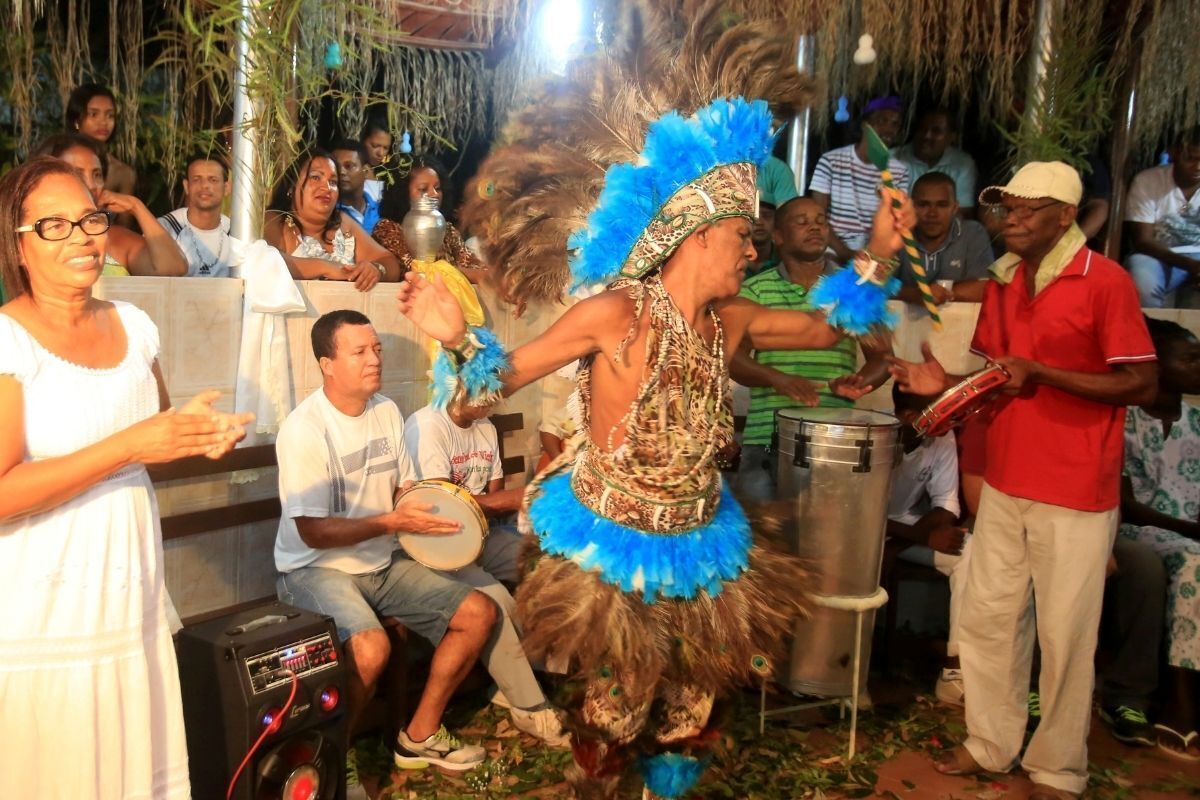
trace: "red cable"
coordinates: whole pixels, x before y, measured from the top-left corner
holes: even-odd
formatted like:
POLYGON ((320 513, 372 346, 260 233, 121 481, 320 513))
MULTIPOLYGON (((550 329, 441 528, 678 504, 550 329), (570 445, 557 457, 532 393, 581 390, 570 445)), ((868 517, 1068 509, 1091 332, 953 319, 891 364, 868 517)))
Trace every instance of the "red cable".
POLYGON ((268 724, 255 742, 251 747, 235 772, 229 784, 225 800, 231 800, 236 784, 244 769, 267 736, 278 731, 282 726, 295 697, 298 686, 298 677, 293 671, 287 670, 286 674, 291 675, 291 690, 288 698, 279 714, 268 724))

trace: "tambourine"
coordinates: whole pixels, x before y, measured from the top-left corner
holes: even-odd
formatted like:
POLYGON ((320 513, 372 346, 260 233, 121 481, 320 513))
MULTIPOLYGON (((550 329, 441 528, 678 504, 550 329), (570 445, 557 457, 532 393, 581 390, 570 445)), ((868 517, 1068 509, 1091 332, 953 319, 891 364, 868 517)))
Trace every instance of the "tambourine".
POLYGON ((967 419, 987 406, 1012 376, 1007 369, 998 364, 991 364, 983 369, 968 376, 963 380, 943 393, 923 411, 912 425, 922 436, 937 437, 963 424, 967 419))
POLYGON ((429 513, 457 521, 462 527, 458 533, 450 534, 427 535, 398 532, 398 541, 412 559, 431 569, 453 571, 474 563, 481 553, 489 528, 486 518, 474 497, 466 490, 450 482, 428 478, 415 483, 399 497, 397 504, 407 499, 433 506, 429 513))

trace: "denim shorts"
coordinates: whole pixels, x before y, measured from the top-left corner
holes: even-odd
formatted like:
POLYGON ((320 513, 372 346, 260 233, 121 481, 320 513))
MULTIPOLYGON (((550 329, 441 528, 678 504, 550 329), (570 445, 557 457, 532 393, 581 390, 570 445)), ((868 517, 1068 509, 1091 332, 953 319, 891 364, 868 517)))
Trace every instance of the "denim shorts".
POLYGON ((277 594, 282 602, 333 617, 342 642, 362 631, 382 628, 379 616, 397 618, 408 629, 437 645, 445 633, 449 622, 463 601, 474 589, 469 585, 419 564, 397 549, 389 566, 374 572, 357 575, 318 566, 302 567, 279 576, 277 580, 277 594))

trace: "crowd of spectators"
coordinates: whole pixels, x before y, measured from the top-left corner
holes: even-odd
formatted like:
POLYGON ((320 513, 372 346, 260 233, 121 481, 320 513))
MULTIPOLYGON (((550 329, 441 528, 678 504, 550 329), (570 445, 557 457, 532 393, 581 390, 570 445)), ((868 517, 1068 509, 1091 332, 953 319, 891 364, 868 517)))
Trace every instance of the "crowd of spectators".
MULTIPOLYGON (((297 235, 297 208, 289 193, 306 187, 311 176, 291 173, 274 189, 265 226, 267 240, 282 248, 294 278, 353 281, 363 291, 380 281, 397 280, 413 261, 400 226, 414 199, 425 194, 440 199, 448 176, 438 163, 426 158, 396 159, 394 134, 372 119, 358 139, 339 139, 326 151, 308 150, 293 165, 309 164, 318 151, 332 163, 332 184, 317 194, 334 201, 321 236, 297 235), (347 261, 349 236, 358 252, 379 254, 354 229, 377 241, 399 261, 397 269, 374 257, 347 261), (314 259, 340 264, 340 270, 311 263, 314 259), (363 276, 373 261, 378 280, 363 276), (343 215, 356 226, 340 225, 343 215)), ((908 141, 902 141, 907 110, 901 98, 882 95, 865 104, 859 119, 859 131, 869 124, 892 150, 889 168, 898 187, 912 194, 921 214, 915 236, 925 257, 935 303, 980 301, 989 264, 1006 250, 996 206, 977 202, 979 167, 961 144, 957 115, 944 108, 933 108, 915 116, 908 141)), ((1134 278, 1143 308, 1162 308, 1184 300, 1200 272, 1200 130, 1180 132, 1166 152, 1167 163, 1140 172, 1131 180, 1122 223, 1124 264, 1134 278)), ((229 167, 223 156, 211 153, 187 159, 182 180, 184 206, 159 218, 184 257, 159 245, 135 261, 115 254, 106 275, 234 276, 227 217, 217 216, 228 203, 229 167)), ((865 132, 854 143, 829 150, 816 161, 809 183, 809 195, 823 207, 829 222, 828 249, 843 264, 862 242, 878 202, 877 171, 867 158, 865 132)), ((119 125, 113 93, 99 84, 85 84, 71 93, 65 117, 66 130, 91 145, 101 165, 91 182, 107 192, 100 206, 113 214, 118 223, 148 240, 158 233, 133 195, 137 179, 134 169, 112 156, 107 147, 119 125)), ((757 254, 751 275, 779 264, 772 234, 774 213, 797 194, 795 177, 786 163, 772 155, 759 171, 760 217, 753 232, 757 254)), ((1082 174, 1084 193, 1076 222, 1094 246, 1108 225, 1111 182, 1103 159, 1092 153, 1082 174)), ((437 259, 456 268, 442 277, 457 284, 479 282, 483 266, 454 225, 449 225, 437 259)), ((902 258, 900 300, 921 303, 910 265, 902 258)), ((37 153, 65 147, 61 135, 41 143, 37 153)), ((468 286, 457 290, 468 310, 478 304, 468 286)))
MULTIPOLYGON (((901 144, 905 109, 899 97, 879 97, 866 104, 861 117, 892 150, 889 171, 917 210, 914 234, 935 303, 983 303, 973 348, 1009 365, 1016 387, 1000 412, 944 438, 921 440, 911 426, 919 409, 948 379, 935 362, 901 363, 881 337, 846 338, 823 351, 739 351, 730 373, 752 391, 736 485, 747 498, 772 499, 777 478, 769 449, 774 411, 793 404, 849 407, 896 376, 894 407, 905 434, 886 529, 898 557, 933 566, 951 578, 950 645, 934 692, 940 700, 967 706, 968 741, 939 762, 944 772, 1003 770, 1018 756, 1026 717, 1044 720, 1024 759, 1049 796, 1075 796, 1086 780, 1085 719, 1091 698, 1090 653, 1105 594, 1117 657, 1099 677, 1102 714, 1119 739, 1198 761, 1195 671, 1200 667, 1200 413, 1182 398, 1200 391, 1200 342, 1177 324, 1143 319, 1137 308, 1163 308, 1200 275, 1200 128, 1178 134, 1165 164, 1137 173, 1127 194, 1124 268, 1089 249, 1108 218, 1107 173, 1095 158, 1089 182, 1064 164, 1041 165, 977 196, 979 170, 959 144, 955 115, 938 108, 917 117, 910 142, 901 144), (1041 683, 1027 700, 1022 682, 1036 637, 1043 648, 1041 683), (1165 648, 1170 685, 1156 685, 1159 647, 1165 648), (1034 456, 1031 449, 1070 438, 1059 453, 1034 456), (1038 594, 1038 635, 1030 626, 1033 593, 1038 594), (1001 698, 986 714, 972 697, 1001 698), (1042 541, 1044 552, 1024 553, 1024 539, 1042 541)), ((477 660, 486 667, 515 726, 555 746, 566 744, 559 712, 550 706, 523 652, 510 589, 519 578, 519 537, 510 525, 522 490, 505 488, 496 431, 480 411, 426 407, 403 421, 394 402, 381 396, 382 348, 369 320, 356 312, 335 311, 316 321, 311 344, 324 381, 285 421, 277 441, 283 514, 274 551, 281 599, 334 616, 349 657, 352 728, 374 690, 390 652, 383 621, 392 616, 434 645, 433 664, 416 711, 400 732, 395 762, 465 770, 483 761, 483 749, 455 738, 441 723, 450 696, 477 660), (482 562, 451 576, 423 567, 391 547, 390 531, 447 532, 427 508, 397 500, 418 479, 447 480, 468 490, 487 514, 492 530, 482 562)), ((6 286, 23 286, 0 319, 8 354, 0 364, 0 409, 17 407, 35 384, 88 380, 123 403, 136 394, 133 416, 93 414, 65 439, 43 434, 44 414, 5 417, 13 435, 0 451, 6 525, 62 527, 95 494, 130 518, 131 547, 153 547, 156 518, 142 464, 228 451, 249 419, 213 411, 208 393, 174 413, 157 367, 158 334, 136 308, 100 303, 60 265, 93 260, 103 276, 236 277, 240 250, 223 210, 231 191, 230 164, 217 152, 197 153, 183 163, 182 206, 157 218, 135 194, 137 174, 107 149, 118 123, 112 92, 88 83, 69 97, 65 132, 43 140, 0 196, 0 259, 6 286), (22 462, 25 445, 62 462, 60 474, 22 462), (74 358, 40 372, 42 341, 74 358), (106 241, 103 248, 61 245, 77 228, 106 241), (91 337, 66 343, 52 323, 91 337), (16 233, 37 236, 31 248, 17 248, 16 233), (42 300, 70 295, 69 310, 42 300)), ((391 132, 371 124, 360 137, 300 152, 269 197, 263 235, 295 279, 347 281, 363 293, 414 270, 443 279, 473 325, 485 321, 475 287, 486 268, 451 222, 433 259, 415 259, 402 223, 418 199, 440 203, 449 177, 437 161, 419 156, 397 169, 391 132)), ((759 174, 760 214, 752 233, 756 258, 740 294, 765 306, 815 311, 810 290, 865 246, 881 196, 865 130, 855 143, 822 154, 803 197, 785 163, 772 156, 759 174)), ((181 726, 158 634, 134 648, 152 664, 144 680, 159 694, 122 711, 131 726, 172 732, 181 726)), ((137 565, 146 600, 122 610, 122 626, 162 628, 170 614, 153 557, 137 565)), ((900 255, 898 300, 922 305, 913 263, 900 255)), ((544 432, 550 458, 576 428, 565 414, 544 432)), ((87 639, 98 625, 85 620, 61 635, 87 639)), ((119 769, 87 781, 121 780, 119 769)))

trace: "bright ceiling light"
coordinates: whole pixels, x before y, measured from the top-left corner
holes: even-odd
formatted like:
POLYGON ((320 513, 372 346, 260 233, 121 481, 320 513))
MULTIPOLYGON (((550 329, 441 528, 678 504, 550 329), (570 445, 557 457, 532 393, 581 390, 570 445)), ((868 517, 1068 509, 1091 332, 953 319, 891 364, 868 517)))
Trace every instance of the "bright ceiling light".
POLYGON ((537 29, 550 69, 558 73, 562 73, 571 57, 576 53, 580 43, 583 14, 580 0, 545 0, 540 11, 537 29))

